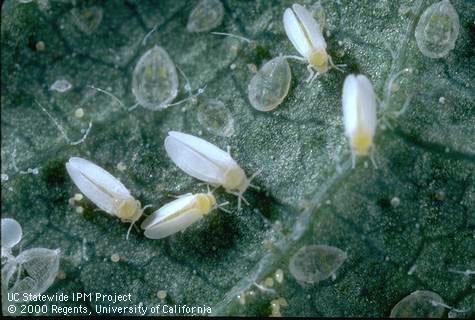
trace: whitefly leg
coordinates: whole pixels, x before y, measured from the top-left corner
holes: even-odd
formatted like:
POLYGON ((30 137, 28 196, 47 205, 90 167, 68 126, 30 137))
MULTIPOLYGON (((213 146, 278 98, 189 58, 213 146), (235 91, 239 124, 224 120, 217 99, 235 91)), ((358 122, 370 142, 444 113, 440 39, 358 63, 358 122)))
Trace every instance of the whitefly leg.
POLYGON ((376 160, 375 154, 375 150, 374 145, 371 149, 370 154, 370 158, 373 165, 376 170, 378 167, 376 160))
POLYGON ((306 82, 310 84, 315 80, 316 76, 318 76, 318 73, 315 72, 311 66, 312 65, 307 65, 307 69, 309 73, 309 75, 307 79, 306 78, 306 82))
POLYGON ((334 64, 334 63, 331 56, 329 54, 328 59, 329 57, 329 61, 331 68, 335 69, 341 72, 343 72, 345 71, 341 68, 345 68, 348 66, 345 64, 337 64, 339 65, 334 64))
POLYGON ((251 176, 248 181, 249 181, 249 186, 256 190, 260 190, 261 189, 257 186, 251 183, 254 178, 259 175, 262 171, 262 169, 260 169, 253 174, 251 176))
POLYGON ((394 114, 396 118, 400 116, 406 112, 412 99, 413 95, 414 94, 407 96, 405 101, 401 109, 394 114))

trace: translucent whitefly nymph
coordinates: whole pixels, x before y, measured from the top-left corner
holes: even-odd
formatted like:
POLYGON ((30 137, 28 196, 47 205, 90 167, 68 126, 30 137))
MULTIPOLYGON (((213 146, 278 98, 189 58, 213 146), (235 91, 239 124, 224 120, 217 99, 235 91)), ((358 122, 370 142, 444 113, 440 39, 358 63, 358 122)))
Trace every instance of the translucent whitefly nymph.
POLYGON ((310 73, 308 80, 306 81, 313 81, 315 77, 328 71, 330 65, 336 68, 326 50, 327 45, 322 33, 321 28, 308 10, 304 7, 298 4, 294 4, 291 8, 287 8, 284 13, 283 22, 285 31, 289 39, 303 58, 299 57, 289 56, 289 57, 308 62, 307 70, 308 69, 310 73))
POLYGON ((137 63, 133 72, 132 87, 132 91, 138 103, 145 108, 156 111, 166 108, 175 98, 178 93, 178 78, 175 65, 165 50, 161 46, 156 46, 144 53, 137 63))
POLYGON ((11 253, 11 249, 15 246, 21 241, 22 237, 22 228, 20 224, 14 219, 10 218, 1 218, 1 258, 5 257, 9 259, 12 257, 11 253))
POLYGON ((426 9, 421 16, 415 30, 415 36, 417 45, 422 54, 431 58, 440 58, 445 56, 454 48, 459 32, 460 27, 459 18, 457 13, 449 0, 443 0, 433 4, 426 9))
POLYGON ((60 256, 60 249, 53 250, 42 248, 32 248, 22 252, 16 257, 8 261, 6 265, 2 269, 2 294, 10 293, 11 294, 19 294, 21 298, 24 293, 35 295, 43 293, 51 286, 55 279, 59 268, 60 256))
POLYGON ((421 290, 417 290, 400 300, 392 309, 390 315, 391 318, 441 318, 445 312, 443 299, 436 293, 429 291, 421 290))
POLYGON ((217 205, 216 200, 212 193, 208 192, 209 193, 186 194, 160 208, 142 222, 141 226, 144 231, 145 236, 152 239, 159 239, 167 237, 173 234, 184 230, 192 224, 199 220, 205 215, 209 214, 214 209, 226 204, 217 205))
POLYGON ((255 75, 254 75, 249 84, 248 89, 248 97, 251 104, 254 108, 260 111, 270 111, 276 108, 284 100, 288 93, 290 87, 291 75, 291 71, 286 59, 283 57, 277 57, 267 62, 255 75))
POLYGON ((338 248, 325 245, 309 245, 301 248, 291 257, 289 264, 289 270, 293 277, 300 282, 312 284, 317 283, 326 279, 333 275, 340 267, 347 258, 347 254, 338 248))
POLYGON ((222 22, 224 14, 224 8, 222 3, 218 0, 202 0, 195 7, 190 14, 186 28, 188 32, 205 32, 213 29, 220 25, 222 22))
POLYGON ((101 7, 94 6, 82 9, 74 8, 70 11, 71 15, 71 19, 78 29, 87 35, 90 35, 96 31, 100 25, 102 21, 103 15, 103 10, 101 7))
MULTIPOLYGON (((368 155, 369 151, 373 146, 373 138, 375 134, 377 124, 376 109, 376 100, 372 85, 369 79, 363 75, 348 75, 344 81, 342 98, 343 112, 343 118, 345 129, 345 134, 349 139, 352 152, 353 168, 356 156, 364 156, 368 155)), ((370 155, 374 165, 375 164, 373 155, 370 155)))
POLYGON ((241 204, 241 199, 247 203, 243 196, 248 187, 252 186, 251 181, 257 173, 250 177, 252 178, 247 178, 243 170, 229 154, 211 143, 192 135, 174 131, 170 131, 165 140, 165 148, 168 155, 178 167, 191 176, 214 186, 223 186, 227 192, 235 195, 239 197, 238 208, 241 204))
POLYGON ((222 101, 214 99, 210 99, 205 101, 198 106, 197 119, 200 124, 208 131, 213 134, 224 137, 231 137, 234 133, 234 120, 231 113, 222 101))
POLYGON ((68 81, 64 79, 61 79, 57 80, 51 85, 50 90, 56 91, 60 93, 63 93, 71 89, 72 87, 71 83, 68 81))
POLYGON ((78 157, 72 157, 66 164, 66 169, 73 181, 83 194, 101 209, 111 215, 118 217, 124 222, 131 222, 132 224, 140 218, 143 212, 140 202, 131 195, 129 191, 120 181, 105 170, 89 161, 78 157))

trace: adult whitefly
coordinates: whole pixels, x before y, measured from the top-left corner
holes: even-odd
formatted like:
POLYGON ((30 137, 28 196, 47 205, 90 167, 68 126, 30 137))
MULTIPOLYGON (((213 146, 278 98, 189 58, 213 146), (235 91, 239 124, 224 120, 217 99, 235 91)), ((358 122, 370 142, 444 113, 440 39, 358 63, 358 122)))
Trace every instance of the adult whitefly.
POLYGON ((59 269, 60 253, 59 249, 53 250, 42 248, 34 248, 23 251, 15 258, 7 263, 2 269, 2 293, 19 293, 20 295, 24 293, 40 294, 46 291, 53 283, 59 269))
POLYGON ((195 136, 175 131, 170 131, 164 142, 165 149, 168 155, 171 159, 178 167, 189 175, 213 186, 222 186, 227 192, 238 196, 238 208, 240 208, 241 200, 247 202, 243 196, 244 192, 250 187, 255 187, 250 183, 257 173, 248 178, 243 170, 229 153, 219 148, 215 145, 205 140, 195 136))
POLYGON ((137 63, 133 72, 132 85, 132 91, 138 103, 144 107, 155 111, 166 108, 175 98, 178 92, 178 78, 175 65, 165 50, 161 46, 156 46, 144 53, 137 63))
POLYGON ((224 137, 231 137, 234 133, 234 120, 229 110, 222 101, 214 99, 210 99, 205 101, 198 106, 197 117, 198 122, 208 131, 213 134, 224 137))
POLYGON ((288 8, 284 11, 283 20, 284 29, 287 36, 292 43, 296 50, 300 53, 301 57, 291 56, 287 56, 308 63, 307 68, 310 74, 306 82, 311 82, 320 74, 326 73, 330 67, 342 70, 334 65, 331 58, 328 54, 326 50, 327 45, 322 33, 322 28, 309 11, 304 6, 297 4, 293 4, 291 8, 288 8))
MULTIPOLYGON (((353 167, 355 166, 355 162, 356 156, 367 156, 373 145, 373 141, 376 130, 377 123, 376 106, 376 99, 371 81, 364 75, 356 75, 350 74, 345 79, 343 86, 342 97, 343 119, 345 130, 345 134, 348 138, 351 146, 353 167)), ((375 165, 373 155, 370 156, 375 165)))
POLYGON ((288 93, 290 87, 291 77, 291 71, 287 61, 284 57, 276 57, 265 64, 252 78, 248 86, 248 97, 251 104, 254 108, 260 111, 270 111, 276 108, 284 100, 288 93))
POLYGON ((163 206, 150 215, 142 222, 141 226, 144 230, 144 234, 147 238, 156 239, 161 239, 167 237, 180 231, 183 231, 191 225, 202 218, 213 210, 228 204, 227 202, 218 205, 214 196, 211 192, 206 193, 188 194, 182 195, 177 199, 163 206))
POLYGON ((84 195, 97 205, 101 209, 109 214, 118 217, 123 221, 133 223, 139 219, 143 212, 139 201, 134 198, 126 187, 115 177, 107 171, 88 160, 78 157, 71 157, 66 164, 66 169, 72 180, 84 195))
POLYGON ((444 303, 442 298, 436 293, 429 291, 421 290, 417 290, 400 300, 392 309, 390 315, 391 318, 408 318, 412 317, 421 318, 439 318, 443 316, 444 312, 444 303))
POLYGON ((415 30, 415 36, 417 45, 422 54, 431 58, 440 58, 445 56, 454 48, 459 32, 460 27, 459 18, 457 13, 449 0, 443 0, 433 4, 426 9, 421 16, 415 30))
POLYGON ((345 252, 338 248, 326 245, 310 245, 308 246, 304 246, 297 251, 291 258, 289 264, 289 270, 292 275, 297 281, 310 284, 315 284, 328 278, 336 272, 347 258, 347 254, 345 252))
POLYGON ((224 8, 220 0, 201 0, 191 12, 188 21, 186 28, 188 32, 205 32, 213 29, 220 25, 222 22, 224 14, 224 8))

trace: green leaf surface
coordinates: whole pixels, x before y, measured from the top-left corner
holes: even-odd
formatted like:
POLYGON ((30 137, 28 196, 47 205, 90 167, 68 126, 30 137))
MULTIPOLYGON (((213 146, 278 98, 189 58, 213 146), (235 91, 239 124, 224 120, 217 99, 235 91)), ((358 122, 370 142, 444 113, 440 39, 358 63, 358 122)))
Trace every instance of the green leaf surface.
MULTIPOLYGON (((251 108, 246 91, 254 69, 280 54, 296 54, 282 27, 282 14, 292 1, 253 1, 223 0, 225 11, 223 23, 213 31, 233 33, 256 41, 250 43, 205 32, 194 34, 186 32, 187 17, 198 1, 173 0, 153 1, 81 1, 39 0, 26 3, 8 0, 2 4, 1 38, 2 43, 1 114, 2 217, 14 217, 23 227, 22 249, 41 247, 61 250, 61 274, 45 294, 102 293, 132 294, 130 302, 63 302, 56 305, 71 306, 83 305, 94 314, 96 305, 132 306, 141 304, 149 308, 158 304, 198 306, 210 306, 214 315, 271 315, 271 301, 283 296, 289 305, 280 309, 281 315, 306 316, 389 316, 393 306, 416 289, 437 292, 447 305, 467 311, 457 316, 475 316, 475 277, 450 270, 475 270, 475 107, 474 2, 467 0, 451 0, 460 18, 460 34, 454 50, 442 59, 429 59, 420 53, 414 38, 414 29, 423 10, 435 1, 322 1, 326 17, 325 34, 329 52, 335 63, 347 64, 344 74, 333 69, 308 85, 306 65, 290 60, 292 79, 289 95, 277 109, 266 114, 251 108), (128 242, 125 238, 128 225, 98 210, 86 198, 79 203, 85 210, 79 214, 67 201, 78 191, 63 167, 71 155, 91 160, 119 178, 142 204, 152 204, 154 209, 174 199, 173 195, 204 191, 206 187, 177 168, 167 156, 162 143, 170 129, 195 134, 231 152, 248 176, 262 169, 255 181, 261 190, 248 190, 245 195, 251 205, 237 211, 237 198, 218 189, 215 194, 219 202, 230 201, 231 213, 215 211, 184 232, 162 240, 147 240, 139 229, 133 229, 128 242), (354 170, 343 129, 340 92, 347 72, 368 74, 378 95, 384 100, 388 79, 406 67, 414 72, 400 76, 386 111, 399 111, 408 95, 413 97, 406 112, 389 122, 392 128, 378 129, 375 142, 377 170, 367 158, 358 159, 354 170), (205 93, 196 100, 156 112, 139 107, 131 111, 127 110, 136 103, 131 89, 132 71, 140 56, 155 45, 161 45, 180 69, 187 75, 194 90, 206 86, 205 93), (347 257, 335 277, 312 285, 298 283, 288 270, 289 258, 303 246, 313 244, 334 246, 346 252, 347 257), (208 99, 220 99, 233 116, 234 134, 224 138, 202 126, 198 120, 199 106, 208 99), (103 9, 101 22, 86 20, 92 32, 84 32, 72 17, 72 9, 84 12, 103 9), (264 290, 261 284, 278 269, 284 270, 284 281, 264 290), (40 105, 61 125, 70 142, 80 140, 91 121, 92 127, 84 142, 71 146, 40 105), (49 89, 57 79, 67 79, 74 87, 63 94, 49 89), (156 296, 159 289, 168 292, 163 302, 156 296), (121 101, 115 99, 90 87, 105 89, 121 101), (85 110, 83 118, 74 117, 77 108, 85 110), (394 196, 401 200, 398 206, 390 205, 394 196), (113 253, 121 257, 117 263, 110 260, 113 253), (44 42, 44 50, 38 50, 39 41, 44 42), (38 169, 38 174, 28 173, 28 169, 38 169)), ((182 76, 177 101, 187 97, 182 76)))

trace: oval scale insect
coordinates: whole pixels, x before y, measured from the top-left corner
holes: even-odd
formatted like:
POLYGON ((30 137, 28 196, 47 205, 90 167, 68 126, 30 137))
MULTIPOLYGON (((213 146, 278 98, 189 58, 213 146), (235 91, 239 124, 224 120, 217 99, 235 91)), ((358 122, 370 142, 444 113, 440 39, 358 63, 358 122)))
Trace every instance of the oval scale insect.
POLYGON ((211 30, 215 28, 221 24, 224 16, 224 8, 222 3, 218 0, 201 0, 192 11, 189 17, 186 29, 189 32, 205 32, 211 30))
POLYGON ((415 36, 417 45, 422 54, 431 58, 440 58, 446 56, 450 51, 454 49, 459 32, 460 27, 459 18, 457 13, 449 0, 443 0, 433 4, 426 9, 421 16, 415 30, 415 36))
POLYGON ((259 173, 257 172, 248 179, 242 169, 230 155, 216 146, 202 139, 189 134, 174 131, 170 131, 165 140, 165 148, 168 155, 177 166, 189 175, 207 183, 213 186, 222 186, 227 192, 238 196, 238 209, 241 205, 241 199, 248 204, 243 195, 249 186, 256 187, 251 184, 252 179, 259 173))
POLYGON ((332 246, 324 245, 310 245, 308 246, 304 246, 297 251, 291 258, 289 262, 289 270, 293 277, 299 282, 313 284, 327 279, 333 275, 341 266, 347 258, 347 254, 340 249, 332 246))
POLYGON ((270 111, 276 108, 284 100, 288 93, 290 87, 291 75, 291 71, 286 59, 283 57, 276 57, 265 64, 251 80, 248 87, 248 97, 251 104, 254 108, 260 111, 270 111))
POLYGON ((222 101, 214 99, 210 99, 203 102, 198 106, 197 119, 200 124, 209 132, 216 135, 224 137, 231 137, 234 133, 234 120, 230 111, 226 107, 222 101))
POLYGON ((419 318, 439 318, 443 316, 445 310, 443 306, 440 305, 444 303, 442 298, 437 293, 424 290, 417 290, 405 297, 396 304, 391 311, 390 316, 392 318, 410 318, 414 317, 419 318))
POLYGON ((13 257, 11 254, 11 249, 15 246, 21 241, 22 237, 22 228, 20 224, 14 219, 10 218, 1 218, 1 254, 2 258, 5 257, 9 259, 13 257))
MULTIPOLYGON (((355 165, 355 160, 356 156, 364 156, 368 155, 370 149, 373 150, 373 140, 375 133, 377 124, 376 109, 376 100, 372 85, 369 79, 363 75, 348 75, 345 79, 343 87, 342 101, 343 109, 343 117, 345 129, 345 134, 350 141, 352 153, 353 168, 355 165)), ((372 153, 371 158, 374 165, 376 165, 372 153)))
POLYGON ((285 31, 289 39, 302 57, 288 56, 287 57, 307 62, 308 64, 307 68, 309 72, 309 76, 306 82, 311 82, 319 75, 327 72, 330 66, 337 69, 339 68, 333 64, 331 57, 327 53, 326 49, 327 45, 322 33, 321 28, 308 10, 300 4, 295 4, 290 8, 286 9, 283 16, 283 22, 285 31))
POLYGON ((141 216, 145 207, 141 208, 140 202, 133 197, 125 186, 116 178, 102 168, 87 160, 77 157, 72 157, 66 164, 66 169, 73 181, 83 194, 99 207, 102 210, 121 219, 124 222, 130 222, 131 226, 128 231, 127 238, 132 226, 141 216))
POLYGON ((212 193, 208 192, 209 193, 186 194, 160 208, 142 222, 141 227, 144 231, 144 235, 148 238, 155 239, 162 239, 180 231, 183 231, 192 224, 199 220, 205 215, 209 214, 213 210, 227 204, 225 203, 218 205, 216 204, 216 200, 212 193))
POLYGON ((132 91, 138 103, 145 108, 155 111, 167 108, 171 102, 175 99, 178 93, 178 77, 175 65, 165 50, 161 46, 156 46, 144 53, 137 63, 133 72, 132 87, 132 91))

